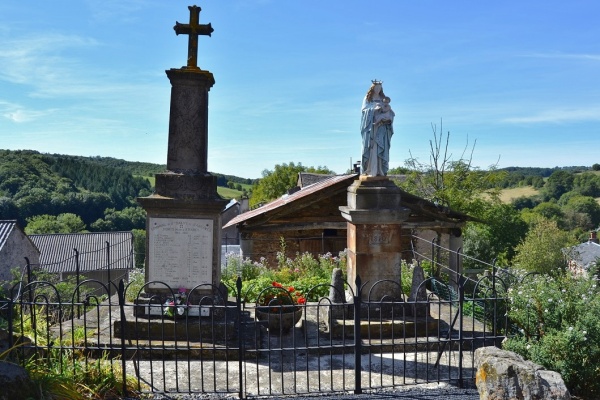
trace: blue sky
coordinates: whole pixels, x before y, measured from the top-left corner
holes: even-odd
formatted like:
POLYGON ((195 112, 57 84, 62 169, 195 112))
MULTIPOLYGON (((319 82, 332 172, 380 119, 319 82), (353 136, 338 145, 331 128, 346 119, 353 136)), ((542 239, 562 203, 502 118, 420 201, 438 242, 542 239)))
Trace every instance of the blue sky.
MULTIPOLYGON (((600 4, 596 1, 508 1, 496 2, 380 0, 376 2, 358 1, 207 0, 197 3, 202 9, 200 22, 213 24, 213 37, 200 37, 198 65, 214 74, 216 83, 210 92, 208 170, 253 179, 280 163, 299 162, 306 166, 324 166, 343 174, 360 155, 360 105, 372 78, 381 79, 396 115, 390 155, 390 167, 402 166, 410 154, 427 163, 433 123, 450 132, 450 149, 455 159, 477 140, 472 163, 484 169, 498 161, 498 167, 591 165, 600 161, 600 4)), ((166 164, 170 86, 164 70, 184 66, 187 55, 187 36, 176 36, 173 30, 174 21, 188 22, 191 2, 178 0, 28 1, 3 0, 0 4, 0 149, 31 149, 47 153, 110 157, 166 164)))

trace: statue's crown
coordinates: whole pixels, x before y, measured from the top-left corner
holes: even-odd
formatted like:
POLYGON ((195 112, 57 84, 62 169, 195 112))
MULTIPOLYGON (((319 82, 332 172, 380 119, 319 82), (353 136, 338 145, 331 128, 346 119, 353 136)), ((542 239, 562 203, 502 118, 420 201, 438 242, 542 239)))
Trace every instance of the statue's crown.
POLYGON ((374 79, 373 81, 372 79, 372 84, 377 85, 382 85, 383 81, 379 81, 381 80, 374 79))

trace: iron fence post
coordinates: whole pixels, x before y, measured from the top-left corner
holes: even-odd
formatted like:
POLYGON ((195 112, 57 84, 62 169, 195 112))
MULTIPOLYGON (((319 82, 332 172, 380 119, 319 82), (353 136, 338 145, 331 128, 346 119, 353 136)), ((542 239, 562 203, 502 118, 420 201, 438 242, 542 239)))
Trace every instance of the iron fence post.
MULTIPOLYGON (((31 313, 32 329, 33 327, 34 333, 36 330, 36 316, 34 311, 33 302, 33 295, 31 286, 30 285, 28 291, 29 303, 29 309, 31 313)), ((27 277, 27 284, 29 285, 31 284, 32 280, 32 274, 30 261, 28 257, 24 257, 26 261, 27 277)))
POLYGON ((355 281, 356 293, 354 297, 354 321, 355 361, 355 383, 354 394, 362 394, 361 379, 361 366, 362 344, 361 329, 360 325, 361 319, 361 295, 362 291, 361 284, 361 280, 358 274, 355 281))
POLYGON ((111 271, 110 254, 110 244, 107 240, 106 243, 106 249, 107 265, 107 269, 108 289, 108 296, 110 300, 111 294, 111 276, 110 269, 111 271))
POLYGON ((80 280, 80 271, 79 258, 79 254, 78 249, 74 248, 75 255, 76 271, 76 285, 77 303, 77 317, 80 318, 80 305, 79 307, 80 299, 80 286, 79 288, 80 280))
POLYGON ((244 354, 242 334, 241 323, 242 316, 241 305, 241 301, 242 281, 239 275, 236 281, 236 307, 237 315, 236 326, 238 334, 238 356, 239 390, 238 394, 240 399, 244 399, 243 376, 243 364, 244 354))
POLYGON ((119 282, 118 291, 118 301, 120 313, 121 343, 121 360, 122 374, 123 396, 126 397, 127 393, 126 354, 125 338, 127 337, 126 332, 125 309, 125 298, 124 294, 125 290, 125 286, 122 278, 119 282))
POLYGON ((459 279, 458 285, 459 295, 459 322, 458 345, 459 357, 458 364, 459 362, 458 371, 458 387, 461 388, 463 387, 463 309, 465 297, 464 288, 465 280, 462 274, 460 274, 459 279))
POLYGON ((13 338, 14 332, 13 333, 14 328, 13 323, 13 310, 14 304, 13 306, 12 289, 11 291, 10 297, 8 300, 8 316, 7 314, 8 320, 8 349, 13 348, 14 344, 13 338))

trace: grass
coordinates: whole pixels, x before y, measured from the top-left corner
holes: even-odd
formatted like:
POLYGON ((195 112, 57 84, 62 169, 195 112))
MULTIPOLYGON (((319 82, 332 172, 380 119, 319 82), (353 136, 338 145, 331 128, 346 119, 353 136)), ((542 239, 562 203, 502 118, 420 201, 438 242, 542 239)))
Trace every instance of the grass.
POLYGON ((242 194, 242 192, 237 190, 219 186, 217 188, 217 192, 222 198, 227 199, 240 198, 242 194))
POLYGON ((521 187, 503 189, 500 194, 500 198, 503 203, 510 203, 513 199, 521 197, 530 197, 539 194, 539 190, 536 189, 531 186, 523 186, 521 187))

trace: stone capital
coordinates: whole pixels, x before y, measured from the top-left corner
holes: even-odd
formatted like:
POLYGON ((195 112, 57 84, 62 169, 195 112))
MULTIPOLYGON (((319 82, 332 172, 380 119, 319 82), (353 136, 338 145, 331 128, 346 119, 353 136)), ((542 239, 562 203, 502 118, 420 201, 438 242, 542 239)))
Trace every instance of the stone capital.
POLYGON ((214 75, 209 71, 197 69, 189 69, 184 67, 179 69, 173 68, 165 71, 172 85, 204 86, 209 90, 215 83, 214 75))

